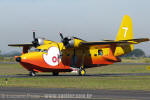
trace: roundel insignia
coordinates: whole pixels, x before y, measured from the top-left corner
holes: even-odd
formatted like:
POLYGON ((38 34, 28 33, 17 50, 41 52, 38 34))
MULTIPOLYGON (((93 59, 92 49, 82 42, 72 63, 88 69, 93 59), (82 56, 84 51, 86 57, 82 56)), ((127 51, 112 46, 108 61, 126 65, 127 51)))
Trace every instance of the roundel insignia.
POLYGON ((44 61, 49 65, 54 66, 56 66, 60 63, 61 59, 60 57, 59 59, 60 53, 60 52, 58 48, 53 46, 54 47, 51 47, 48 49, 48 53, 47 54, 43 54, 44 61))

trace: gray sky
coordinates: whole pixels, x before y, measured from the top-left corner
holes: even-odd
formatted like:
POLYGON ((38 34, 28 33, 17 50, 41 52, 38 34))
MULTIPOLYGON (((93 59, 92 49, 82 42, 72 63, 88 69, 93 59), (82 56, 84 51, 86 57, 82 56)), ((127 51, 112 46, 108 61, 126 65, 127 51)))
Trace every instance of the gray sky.
MULTIPOLYGON (((15 48, 6 46, 10 43, 27 43, 32 41, 32 30, 36 30, 37 36, 41 37, 45 37, 50 40, 56 41, 60 41, 60 38, 57 32, 61 32, 65 35, 76 36, 89 41, 97 41, 105 39, 115 39, 116 36, 123 17, 126 13, 131 17, 133 22, 133 26, 134 38, 139 38, 146 37, 150 38, 150 0, 0 0, 0 48, 3 52, 7 52, 15 50, 22 50, 15 48)), ((143 43, 136 46, 136 48, 140 48, 144 50, 148 54, 150 55, 150 42, 146 42, 148 43, 143 43)))

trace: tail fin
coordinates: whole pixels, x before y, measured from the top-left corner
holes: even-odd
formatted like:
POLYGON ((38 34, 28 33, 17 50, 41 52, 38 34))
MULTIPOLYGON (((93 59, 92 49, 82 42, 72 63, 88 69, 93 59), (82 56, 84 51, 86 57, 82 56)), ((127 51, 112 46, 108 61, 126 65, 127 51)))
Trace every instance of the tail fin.
MULTIPOLYGON (((133 39, 133 35, 132 22, 131 18, 127 15, 126 14, 123 18, 122 22, 117 35, 116 40, 116 41, 125 40, 133 39)), ((115 51, 115 56, 120 56, 128 53, 132 51, 133 51, 133 44, 128 44, 126 45, 122 45, 121 47, 117 47, 115 51)))
POLYGON ((132 22, 131 18, 127 15, 126 14, 123 18, 122 22, 117 35, 116 40, 116 41, 123 40, 133 39, 133 35, 132 22))

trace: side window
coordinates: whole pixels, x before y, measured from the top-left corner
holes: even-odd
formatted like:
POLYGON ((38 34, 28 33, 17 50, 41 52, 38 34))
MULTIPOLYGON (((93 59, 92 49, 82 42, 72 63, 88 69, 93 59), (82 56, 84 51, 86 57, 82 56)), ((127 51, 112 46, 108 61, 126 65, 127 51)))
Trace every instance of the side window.
POLYGON ((97 56, 97 54, 94 54, 94 56, 97 56))
POLYGON ((70 56, 70 54, 67 54, 67 56, 70 56))
POLYGON ((98 51, 98 55, 102 56, 103 54, 103 52, 100 48, 98 51))

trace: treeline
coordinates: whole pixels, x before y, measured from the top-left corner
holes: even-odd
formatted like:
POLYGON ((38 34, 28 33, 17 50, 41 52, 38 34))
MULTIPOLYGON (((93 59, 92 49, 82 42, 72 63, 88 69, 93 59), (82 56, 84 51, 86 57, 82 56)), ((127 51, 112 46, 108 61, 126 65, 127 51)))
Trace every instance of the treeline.
POLYGON ((1 53, 1 49, 0 51, 0 56, 3 57, 9 57, 20 56, 21 54, 21 53, 17 51, 13 51, 3 54, 1 53))
POLYGON ((21 54, 21 53, 17 51, 14 51, 4 54, 3 55, 0 49, 0 62, 15 62, 14 56, 20 56, 21 54))
POLYGON ((134 49, 133 51, 127 54, 122 56, 123 57, 146 57, 146 55, 144 51, 140 49, 134 49))

